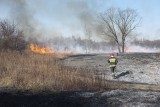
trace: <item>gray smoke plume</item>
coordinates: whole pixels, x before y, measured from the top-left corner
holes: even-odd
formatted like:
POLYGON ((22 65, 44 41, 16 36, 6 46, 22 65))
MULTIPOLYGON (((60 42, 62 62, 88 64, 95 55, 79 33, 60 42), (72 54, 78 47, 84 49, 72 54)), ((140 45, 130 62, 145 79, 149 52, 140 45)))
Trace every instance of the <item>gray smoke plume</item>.
POLYGON ((25 35, 30 36, 31 34, 32 36, 35 30, 36 21, 34 20, 33 15, 33 11, 28 8, 27 0, 0 0, 1 3, 5 5, 9 8, 9 17, 8 17, 9 19, 15 21, 18 26, 19 27, 24 31, 25 35))
POLYGON ((36 24, 35 25, 35 20, 33 18, 33 12, 30 10, 29 10, 25 0, 14 0, 14 3, 12 0, 12 5, 13 3, 11 11, 11 16, 13 16, 13 17, 16 21, 16 22, 20 24, 20 25, 24 30, 24 32, 25 30, 27 34, 31 34, 34 33, 35 26, 36 24))
MULTIPOLYGON (((51 38, 53 38, 57 36, 70 36, 74 35, 74 36, 78 35, 79 36, 84 35, 88 40, 86 30, 90 32, 92 37, 95 36, 95 37, 101 35, 104 28, 103 24, 99 23, 99 16, 100 12, 96 10, 96 8, 100 8, 98 5, 98 1, 96 4, 96 1, 92 2, 87 2, 90 0, 37 0, 0 0, 0 6, 5 7, 4 9, 9 11, 8 19, 15 21, 18 26, 19 27, 23 30, 27 41, 30 37, 36 39, 39 43, 39 41, 46 42, 47 40, 45 39, 46 37, 51 38)), ((105 0, 101 1, 104 3, 104 1, 107 2, 105 0)), ((111 0, 107 0, 108 3, 111 0)), ((159 36, 160 32, 157 32, 159 36)))
MULTIPOLYGON (((84 36, 85 34, 85 30, 87 29, 91 30, 93 35, 97 35, 97 32, 102 28, 100 24, 97 21, 97 14, 93 9, 95 5, 96 4, 90 3, 90 5, 87 1, 83 0, 71 0, 67 1, 63 0, 55 1, 54 4, 50 4, 48 5, 47 1, 39 0, 30 1, 28 0, 0 0, 0 4, 5 4, 9 9, 9 18, 14 21, 22 28, 26 35, 30 36, 33 35, 39 34, 43 35, 45 32, 46 34, 44 35, 50 36, 56 35, 58 34, 62 35, 65 33, 63 29, 69 29, 70 34, 74 31, 78 31, 83 33, 84 36), (41 14, 37 17, 43 17, 44 14, 48 24, 50 21, 50 26, 52 26, 52 28, 48 28, 44 27, 42 23, 38 22, 35 16, 36 13, 41 14), (53 19, 57 19, 56 20, 61 27, 59 28, 56 26, 53 19), (76 21, 74 23, 72 19, 76 21)), ((51 3, 54 3, 49 0, 51 3)))
POLYGON ((99 13, 98 13, 94 10, 95 6, 96 5, 92 3, 90 4, 86 2, 88 1, 76 1, 72 0, 72 1, 68 3, 69 8, 72 9, 82 25, 84 31, 84 35, 86 30, 90 30, 92 32, 92 36, 96 36, 100 34, 103 27, 103 25, 99 23, 98 19, 99 13))

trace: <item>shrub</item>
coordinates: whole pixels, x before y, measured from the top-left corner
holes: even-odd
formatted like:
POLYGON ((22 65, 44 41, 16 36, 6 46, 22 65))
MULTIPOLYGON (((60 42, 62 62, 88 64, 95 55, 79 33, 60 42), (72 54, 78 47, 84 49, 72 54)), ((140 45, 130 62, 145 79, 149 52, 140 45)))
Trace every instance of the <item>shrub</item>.
POLYGON ((6 20, 1 20, 0 23, 0 49, 3 50, 9 49, 10 50, 16 50, 22 52, 25 48, 26 50, 27 44, 27 43, 24 39, 24 33, 23 35, 22 31, 19 30, 14 23, 12 23, 6 20))

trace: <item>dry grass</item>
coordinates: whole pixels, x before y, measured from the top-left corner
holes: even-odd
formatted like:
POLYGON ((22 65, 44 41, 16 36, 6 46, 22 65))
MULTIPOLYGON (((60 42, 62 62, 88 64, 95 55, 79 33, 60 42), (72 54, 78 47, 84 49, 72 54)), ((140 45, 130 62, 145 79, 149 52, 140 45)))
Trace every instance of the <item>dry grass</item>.
POLYGON ((99 86, 96 85, 98 84, 95 80, 94 78, 89 78, 86 76, 82 75, 84 71, 85 72, 89 72, 89 70, 68 67, 64 67, 59 61, 56 55, 45 55, 35 54, 30 52, 26 52, 23 54, 16 52, 5 51, 1 51, 0 54, 0 86, 3 87, 12 87, 20 89, 42 90, 60 91, 69 90, 80 90, 95 89, 99 86))
POLYGON ((81 90, 85 90, 106 89, 131 89, 152 90, 160 90, 160 86, 158 85, 140 84, 136 84, 124 82, 111 81, 105 80, 105 75, 101 74, 101 76, 95 77, 97 71, 92 69, 80 68, 64 67, 62 63, 58 59, 66 56, 64 55, 45 55, 35 54, 30 52, 26 52, 23 54, 16 52, 5 51, 1 51, 0 54, 0 87, 16 88, 19 89, 26 90, 28 89, 34 91, 42 91, 46 90, 55 91, 62 91, 81 90))

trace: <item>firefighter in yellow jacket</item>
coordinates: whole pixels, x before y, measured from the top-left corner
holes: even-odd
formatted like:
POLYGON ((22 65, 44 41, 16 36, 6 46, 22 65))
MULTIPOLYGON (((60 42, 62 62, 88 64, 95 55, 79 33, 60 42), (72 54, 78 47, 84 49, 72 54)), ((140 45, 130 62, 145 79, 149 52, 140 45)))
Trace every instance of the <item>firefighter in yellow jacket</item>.
POLYGON ((115 78, 116 78, 115 75, 115 69, 118 62, 117 58, 114 57, 114 53, 112 53, 111 52, 110 57, 108 60, 109 65, 112 73, 112 77, 115 78))

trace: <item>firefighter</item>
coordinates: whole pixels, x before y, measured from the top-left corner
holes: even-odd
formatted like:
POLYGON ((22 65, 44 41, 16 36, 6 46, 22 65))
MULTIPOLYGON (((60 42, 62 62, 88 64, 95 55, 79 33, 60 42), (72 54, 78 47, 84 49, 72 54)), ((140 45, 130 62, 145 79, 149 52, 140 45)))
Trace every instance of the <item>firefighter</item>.
POLYGON ((111 53, 110 55, 110 59, 109 57, 108 62, 110 64, 109 68, 110 67, 113 79, 114 78, 116 78, 115 73, 115 69, 118 62, 117 58, 114 57, 114 53, 111 53))

